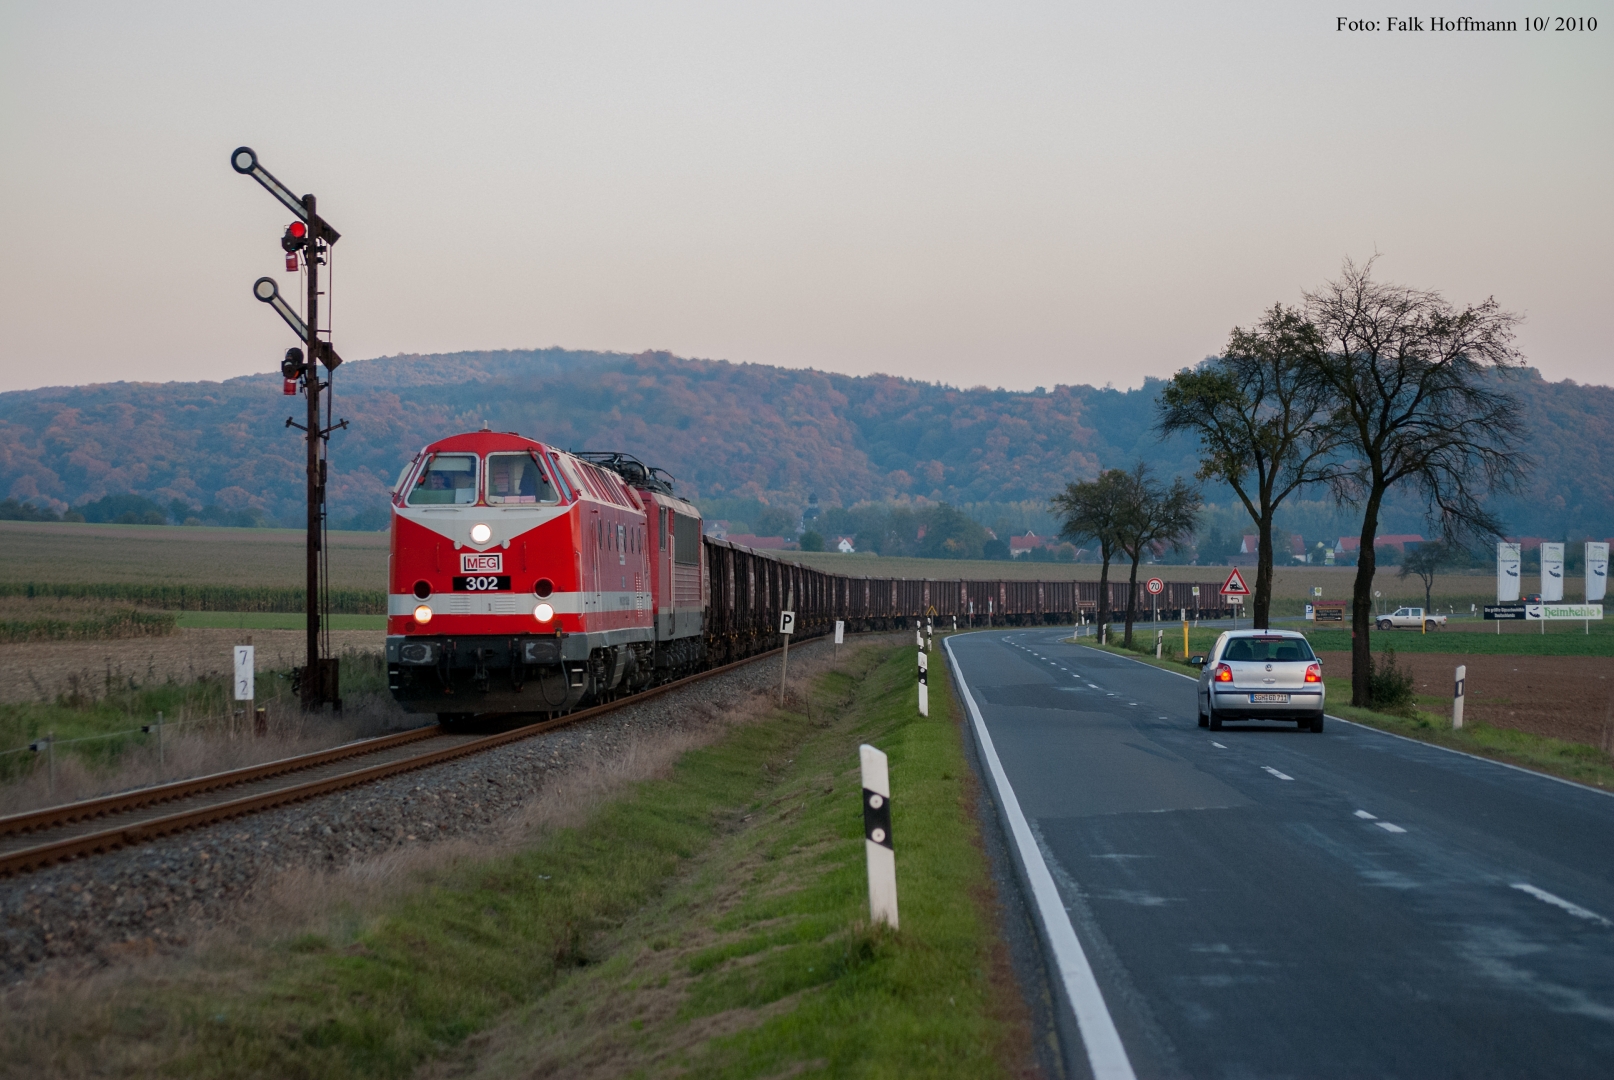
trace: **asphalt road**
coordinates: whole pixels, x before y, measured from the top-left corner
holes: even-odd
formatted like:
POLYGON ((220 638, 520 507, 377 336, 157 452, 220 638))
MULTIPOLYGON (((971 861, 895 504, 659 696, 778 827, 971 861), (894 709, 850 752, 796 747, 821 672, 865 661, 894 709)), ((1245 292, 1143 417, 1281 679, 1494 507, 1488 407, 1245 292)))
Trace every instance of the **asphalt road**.
POLYGON ((1059 642, 1070 630, 1041 629, 956 635, 949 643, 1006 776, 1068 916, 1131 1068, 1138 1077, 1614 1077, 1614 797, 1330 719, 1323 735, 1301 732, 1292 724, 1232 725, 1217 733, 1196 727, 1192 680, 1105 652, 1059 642))

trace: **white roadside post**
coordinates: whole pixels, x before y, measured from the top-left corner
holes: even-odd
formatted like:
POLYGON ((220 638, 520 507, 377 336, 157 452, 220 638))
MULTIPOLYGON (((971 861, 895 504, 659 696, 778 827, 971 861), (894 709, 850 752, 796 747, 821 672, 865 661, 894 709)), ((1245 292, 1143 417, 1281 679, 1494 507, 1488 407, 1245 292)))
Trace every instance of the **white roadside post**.
MULTIPOLYGON (((235 646, 233 650, 234 664, 234 699, 238 702, 245 702, 245 715, 249 718, 255 717, 255 646, 249 643, 235 646)), ((232 721, 231 730, 232 738, 234 734, 234 725, 232 721)))
POLYGON ((784 637, 781 677, 781 683, 780 702, 782 708, 785 704, 786 682, 788 667, 788 644, 794 627, 795 613, 791 610, 782 610, 780 614, 780 634, 784 637))
POLYGON ((916 646, 922 653, 925 644, 921 625, 916 621, 915 629, 916 635, 916 646))
POLYGON ((1452 713, 1452 726, 1454 730, 1461 729, 1463 725, 1463 718, 1466 672, 1466 665, 1459 665, 1455 671, 1454 695, 1452 713))
POLYGON ((928 718, 928 659, 926 654, 921 648, 918 653, 918 706, 920 716, 928 718))
POLYGON ((933 649, 933 638, 934 630, 932 618, 927 617, 925 626, 926 640, 925 649, 927 653, 933 649))
POLYGON ((890 790, 887 755, 867 744, 860 746, 863 809, 871 923, 884 922, 894 929, 898 928, 898 909, 891 827, 890 790))
POLYGON ((1161 659, 1163 652, 1163 629, 1159 629, 1157 633, 1155 652, 1155 659, 1161 659))
POLYGON ((838 649, 844 642, 844 633, 845 625, 844 620, 837 620, 835 624, 834 642, 835 648, 835 655, 838 659, 838 649))

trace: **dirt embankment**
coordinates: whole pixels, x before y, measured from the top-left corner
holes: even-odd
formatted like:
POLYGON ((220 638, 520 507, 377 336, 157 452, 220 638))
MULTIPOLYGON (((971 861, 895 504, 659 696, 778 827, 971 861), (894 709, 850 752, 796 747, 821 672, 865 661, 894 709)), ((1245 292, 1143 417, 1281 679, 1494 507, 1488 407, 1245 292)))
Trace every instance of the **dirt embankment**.
MULTIPOLYGON (((205 675, 220 675, 231 671, 233 644, 254 643, 258 670, 287 670, 304 662, 304 631, 292 630, 182 629, 173 636, 127 640, 37 642, 0 645, 0 702, 47 701, 85 687, 101 688, 108 679, 125 685, 130 677, 142 685, 169 680, 188 682, 205 675)), ((331 642, 336 655, 346 650, 379 651, 385 646, 383 631, 332 631, 331 642)))
MULTIPOLYGON (((1598 746, 1605 745, 1605 725, 1614 725, 1614 658, 1398 653, 1397 665, 1413 673, 1418 695, 1450 696, 1457 666, 1466 665, 1465 720, 1598 746)), ((1352 664, 1348 653, 1328 652, 1319 654, 1329 676, 1348 675, 1352 664)))

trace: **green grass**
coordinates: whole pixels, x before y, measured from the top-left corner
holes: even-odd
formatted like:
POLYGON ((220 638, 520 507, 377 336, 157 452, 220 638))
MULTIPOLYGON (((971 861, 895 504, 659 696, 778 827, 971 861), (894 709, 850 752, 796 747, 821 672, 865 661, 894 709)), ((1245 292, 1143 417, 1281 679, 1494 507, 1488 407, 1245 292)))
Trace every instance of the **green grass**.
MULTIPOLYGON (((102 600, 170 611, 260 612, 297 613, 304 612, 306 590, 299 586, 274 587, 262 586, 129 583, 125 582, 54 582, 28 581, 0 582, 0 597, 16 597, 35 600, 62 599, 102 600)), ((386 616, 387 598, 384 590, 332 588, 329 595, 333 613, 386 616)))
MULTIPOLYGON (((1579 743, 1471 722, 1455 732, 1450 725, 1451 697, 1418 695, 1415 707, 1404 714, 1393 714, 1350 706, 1351 678, 1324 676, 1328 713, 1372 727, 1601 788, 1614 790, 1614 760, 1598 748, 1579 743)), ((1090 638, 1080 642, 1178 673, 1194 675, 1198 670, 1173 659, 1154 660, 1151 649, 1148 655, 1114 646, 1096 646, 1090 638)), ((1192 638, 1192 651, 1208 651, 1208 644, 1192 638)))
POLYGON ((0 619, 0 643, 77 640, 101 640, 164 636, 171 634, 177 629, 176 616, 171 613, 124 609, 76 618, 60 618, 45 616, 0 619))
MULTIPOLYGON (((1507 624, 1499 635, 1492 627, 1420 633, 1414 630, 1371 631, 1370 642, 1375 653, 1391 648, 1401 653, 1431 653, 1473 655, 1614 656, 1614 624, 1592 622, 1589 635, 1580 623, 1547 624, 1546 633, 1541 632, 1541 625, 1507 624)), ((1306 630, 1313 648, 1319 651, 1349 652, 1351 648, 1350 629, 1306 630)))
MULTIPOLYGON (((178 625, 184 628, 301 629, 306 625, 304 612, 240 612, 218 611, 188 611, 177 614, 178 625)), ((386 630, 386 614, 331 614, 328 627, 333 630, 386 630)))
MULTIPOLYGON (((58 740, 57 754, 77 757, 93 768, 111 768, 128 749, 153 744, 156 737, 137 730, 154 722, 160 712, 166 724, 224 718, 236 707, 227 678, 207 677, 185 681, 167 681, 109 666, 50 702, 0 703, 0 781, 9 781, 43 765, 37 754, 10 753, 49 733, 58 740)), ((349 652, 341 657, 341 683, 344 696, 389 693, 382 654, 349 652)), ((256 703, 261 708, 276 699, 291 696, 288 671, 258 671, 255 687, 256 703)))
POLYGON ((807 710, 778 711, 682 758, 666 777, 638 784, 577 827, 550 832, 512 856, 457 866, 413 887, 399 887, 376 913, 336 915, 323 927, 286 930, 278 943, 207 959, 185 975, 166 974, 88 1009, 63 1009, 60 1032, 19 1024, 7 1038, 13 1062, 62 1061, 65 1043, 106 1071, 189 1077, 403 1077, 432 1059, 504 1061, 525 1076, 541 1062, 576 1068, 611 1061, 614 1074, 719 1077, 824 1076, 1001 1076, 1019 1051, 1006 1048, 1013 1026, 1003 1022, 1005 988, 992 980, 995 944, 984 856, 977 844, 959 727, 937 653, 930 722, 914 716, 911 649, 870 649, 818 681, 807 710), (857 745, 869 740, 890 753, 902 930, 868 927, 857 745))
MULTIPOLYGON (((1580 623, 1549 623, 1545 635, 1537 624, 1525 628, 1523 624, 1504 625, 1503 633, 1497 634, 1492 623, 1482 627, 1460 625, 1446 630, 1423 634, 1409 630, 1370 631, 1370 646, 1376 655, 1392 648, 1399 653, 1428 653, 1476 655, 1614 656, 1614 621, 1592 622, 1588 636, 1580 623)), ((1303 632, 1314 649, 1320 652, 1350 652, 1351 632, 1348 625, 1343 628, 1312 629, 1312 623, 1276 623, 1275 629, 1303 632)), ((1190 631, 1190 653, 1209 653, 1219 635, 1233 628, 1231 621, 1213 619, 1190 631)), ((1165 628, 1164 651, 1166 658, 1182 657, 1182 635, 1179 623, 1165 628)), ((1155 630, 1136 629, 1133 636, 1137 650, 1152 657, 1155 630)), ((1120 624, 1112 628, 1111 641, 1121 642, 1123 630, 1120 624)), ((1250 629, 1248 618, 1239 621, 1239 629, 1250 629)), ((1092 643, 1095 639, 1084 636, 1082 643, 1092 643)))

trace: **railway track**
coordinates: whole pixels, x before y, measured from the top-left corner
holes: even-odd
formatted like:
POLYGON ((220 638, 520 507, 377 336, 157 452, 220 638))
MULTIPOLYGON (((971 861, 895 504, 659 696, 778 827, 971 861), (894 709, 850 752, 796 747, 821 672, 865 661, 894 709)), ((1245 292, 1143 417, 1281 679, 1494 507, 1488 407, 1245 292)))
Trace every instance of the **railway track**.
POLYGON ((309 799, 488 750, 582 722, 776 655, 781 650, 773 650, 561 717, 483 736, 456 732, 436 725, 244 768, 0 818, 0 876, 27 872, 58 862, 126 847, 175 833, 309 799))

